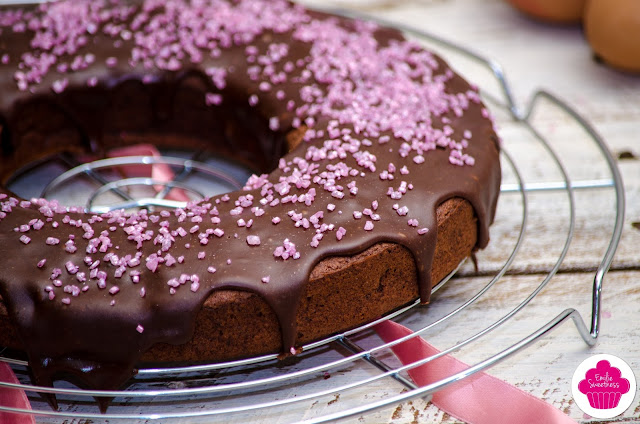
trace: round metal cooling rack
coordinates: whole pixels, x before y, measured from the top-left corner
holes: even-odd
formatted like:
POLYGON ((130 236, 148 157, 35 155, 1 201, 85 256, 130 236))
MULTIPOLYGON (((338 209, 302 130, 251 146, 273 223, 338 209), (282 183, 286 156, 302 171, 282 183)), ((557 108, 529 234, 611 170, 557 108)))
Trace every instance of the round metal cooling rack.
MULTIPOLYGON (((220 191, 240 190, 248 177, 239 167, 233 169, 241 173, 240 177, 216 168, 214 164, 209 164, 186 158, 163 156, 159 157, 147 156, 127 156, 98 160, 76 166, 55 178, 42 190, 41 198, 55 198, 54 192, 63 185, 71 183, 77 178, 88 177, 101 185, 88 193, 84 208, 87 212, 104 213, 122 209, 126 210, 133 209, 160 207, 179 208, 185 207, 188 201, 199 201, 220 191), (117 177, 121 177, 124 169, 132 166, 136 167, 145 166, 166 166, 173 176, 170 182, 146 177, 128 177, 111 180, 102 173, 106 171, 115 172, 117 177), (122 200, 105 204, 98 203, 98 198, 110 193, 118 197, 122 200), (181 190, 188 199, 180 200, 166 199, 174 188, 181 190), (195 174, 203 174, 205 181, 182 182, 195 174), (148 196, 139 191, 137 195, 126 191, 135 187, 146 189, 148 196), (178 173, 174 172, 171 168, 178 168, 178 173)), ((198 152, 193 156, 199 156, 203 154, 198 152)), ((72 161, 67 156, 67 163, 72 161)))
MULTIPOLYGON (((375 322, 306 346, 301 354, 283 361, 272 355, 232 362, 158 368, 142 368, 126 389, 119 391, 86 391, 61 381, 51 388, 33 386, 29 383, 27 363, 0 349, 0 360, 10 364, 20 379, 20 384, 0 383, 0 387, 23 389, 29 394, 34 410, 22 410, 0 405, 0 411, 33 414, 44 422, 66 418, 87 418, 95 422, 124 420, 193 422, 198 419, 209 422, 284 421, 327 422, 371 412, 419 397, 429 399, 434 392, 498 363, 544 337, 551 331, 569 320, 573 321, 586 344, 594 345, 598 336, 602 285, 620 239, 623 225, 624 199, 622 180, 614 160, 603 141, 588 123, 572 108, 549 92, 537 91, 526 108, 521 111, 516 105, 501 67, 495 62, 430 34, 387 22, 380 23, 398 28, 435 48, 444 50, 448 60, 456 56, 491 76, 481 84, 483 97, 492 107, 503 133, 503 180, 501 202, 513 202, 521 212, 519 217, 503 217, 499 206, 495 226, 503 225, 511 229, 512 239, 495 242, 488 248, 492 253, 479 252, 481 269, 485 260, 489 265, 475 276, 469 265, 463 265, 461 272, 468 276, 469 288, 460 288, 457 281, 444 287, 463 291, 465 300, 454 304, 436 294, 428 308, 414 303, 375 322), (448 354, 461 352, 487 340, 516 315, 526 315, 527 306, 547 285, 562 267, 574 237, 577 212, 575 194, 583 190, 601 190, 613 195, 614 214, 610 238, 593 279, 590 324, 586 322, 578 311, 568 305, 539 328, 540 317, 528 317, 535 330, 504 342, 490 341, 496 345, 495 352, 474 360, 469 368, 428 386, 418 387, 405 375, 407 371, 448 354), (546 213, 550 203, 560 203, 564 231, 556 246, 557 256, 517 304, 508 306, 493 314, 475 309, 479 300, 487 301, 488 293, 504 280, 518 259, 532 214, 546 213), (603 166, 591 176, 575 175, 566 168, 548 134, 536 120, 537 110, 550 105, 554 114, 573 121, 583 135, 581 143, 592 148, 603 166), (401 365, 390 351, 391 347, 413 337, 437 337, 438 333, 457 326, 456 322, 469 319, 479 322, 478 328, 438 354, 407 365, 401 365), (410 327, 415 333, 390 343, 381 343, 372 330, 374 324, 391 318, 410 327), (545 160, 545 175, 529 176, 529 162, 535 159, 515 157, 510 148, 511 140, 524 143, 545 160), (106 414, 101 414, 93 400, 94 396, 114 397, 106 414), (54 411, 36 394, 53 393, 58 398, 59 410, 54 411), (402 389, 377 395, 380 387, 399 384, 402 389), (297 406, 304 414, 297 416, 286 415, 297 406), (322 400, 323 407, 314 408, 322 400)), ((100 211, 115 207, 180 206, 164 198, 173 187, 190 189, 196 198, 206 195, 188 181, 191 172, 198 171, 216 179, 229 191, 242 185, 243 177, 234 176, 214 165, 188 158, 162 157, 136 157, 101 161, 75 167, 56 178, 44 189, 45 196, 78 175, 99 182, 103 186, 88 195, 87 209, 100 211), (169 183, 147 179, 111 181, 100 171, 132 163, 163 164, 176 168, 176 178, 169 183), (137 201, 131 198, 131 186, 140 184, 157 187, 151 195, 137 201), (94 200, 110 192, 118 201, 107 205, 95 205, 94 200)))

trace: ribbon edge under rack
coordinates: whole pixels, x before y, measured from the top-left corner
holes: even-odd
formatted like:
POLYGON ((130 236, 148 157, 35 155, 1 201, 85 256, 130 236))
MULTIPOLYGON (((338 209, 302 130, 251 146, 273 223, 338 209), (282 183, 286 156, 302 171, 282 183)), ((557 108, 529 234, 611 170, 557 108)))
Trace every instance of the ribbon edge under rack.
MULTIPOLYGON (((501 423, 518 424, 543 423, 548 424, 575 424, 575 421, 550 404, 510 384, 483 372, 479 372, 469 378, 446 387, 433 394, 432 403, 441 410, 460 420, 472 424, 497 424, 501 423)), ((419 386, 426 386, 469 368, 469 366, 449 355, 445 355, 431 362, 416 367, 408 371, 409 376, 419 386)), ((441 352, 420 337, 417 336, 390 348, 404 366, 441 352)), ((383 342, 388 343, 413 333, 410 329, 387 319, 373 327, 383 342)))

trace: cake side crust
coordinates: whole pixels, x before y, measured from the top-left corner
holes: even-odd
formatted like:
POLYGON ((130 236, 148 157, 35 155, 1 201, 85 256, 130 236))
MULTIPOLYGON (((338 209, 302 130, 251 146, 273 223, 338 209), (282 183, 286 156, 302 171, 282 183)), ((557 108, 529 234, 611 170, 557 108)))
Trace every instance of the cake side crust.
MULTIPOLYGON (((371 321, 418 298, 418 286, 414 259, 407 249, 395 243, 383 242, 375 244, 359 254, 325 258, 313 268, 297 314, 298 337, 300 344, 308 343, 371 321)), ((141 360, 147 362, 176 362, 221 361, 282 351, 282 339, 276 316, 266 302, 257 294, 235 290, 219 290, 208 296, 196 320, 196 330, 190 342, 181 345, 157 344, 143 354, 141 360)), ((454 198, 443 203, 437 210, 438 234, 435 257, 432 270, 432 281, 438 282, 448 275, 466 257, 471 253, 477 239, 477 223, 471 205, 465 200, 454 198)), ((3 305, 0 300, 0 345, 22 350, 22 345, 3 305)))

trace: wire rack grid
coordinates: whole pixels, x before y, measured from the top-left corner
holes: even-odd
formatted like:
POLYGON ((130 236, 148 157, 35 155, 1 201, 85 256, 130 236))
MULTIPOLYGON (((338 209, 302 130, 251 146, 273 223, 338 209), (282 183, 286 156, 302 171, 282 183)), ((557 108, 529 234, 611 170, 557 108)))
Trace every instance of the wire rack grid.
MULTIPOLYGON (((512 202, 520 216, 502 217, 500 204, 495 225, 509 227, 511 236, 499 241, 500 247, 488 253, 480 252, 480 272, 475 272, 469 264, 461 265, 461 277, 446 285, 427 308, 413 303, 377 321, 304 347, 303 353, 292 359, 280 361, 273 355, 225 363, 192 365, 167 368, 143 368, 123 391, 87 391, 63 382, 51 388, 34 386, 29 383, 27 363, 0 350, 0 360, 11 364, 21 381, 18 385, 0 382, 0 387, 23 389, 31 396, 34 410, 21 410, 0 405, 0 411, 33 414, 44 422, 70 418, 85 418, 99 423, 125 420, 191 422, 195 420, 227 422, 253 420, 320 423, 368 414, 417 398, 429 399, 434 392, 493 366, 541 339, 571 319, 585 343, 590 346, 596 343, 600 326, 602 286, 621 236, 624 214, 624 194, 622 180, 614 159, 599 134, 571 107, 548 91, 537 91, 524 109, 516 106, 511 89, 499 63, 426 32, 377 19, 383 25, 395 27, 444 54, 448 61, 462 61, 478 69, 479 74, 468 78, 479 82, 483 96, 494 111, 504 139, 502 157, 504 173, 501 202, 512 202), (606 192, 613 211, 608 242, 602 249, 591 288, 590 317, 586 321, 577 309, 565 304, 554 317, 527 316, 527 307, 546 287, 566 263, 576 231, 577 195, 584 191, 606 192), (547 212, 551 204, 559 204, 563 231, 553 231, 555 262, 542 266, 544 270, 514 305, 504 305, 490 313, 480 312, 478 304, 491 304, 491 294, 516 270, 532 260, 522 253, 528 229, 537 218, 539 205, 547 212), (548 132, 545 111, 540 124, 537 119, 538 111, 550 106, 553 119, 571 120, 582 135, 581 141, 602 166, 586 176, 567 169, 548 132), (410 338, 422 336, 437 340, 440 333, 456 328, 460 320, 478 320, 478 327, 435 355, 407 365, 399 364, 389 349, 410 338), (447 353, 472 358, 469 368, 428 386, 418 387, 407 377, 407 371, 436 360, 447 353), (393 319, 410 327, 415 334, 384 344, 371 331, 375 324, 386 319, 393 319), (532 322, 533 330, 504 340, 499 330, 514 319, 524 319, 532 322), (489 337, 496 346, 495 353, 473 358, 474 345, 487 342, 489 337), (93 396, 114 397, 112 404, 105 414, 100 413, 92 400, 93 396), (36 394, 54 393, 59 399, 60 410, 51 410, 36 394), (530 175, 529 165, 539 157, 546 161, 545 175, 530 175), (529 158, 514 157, 510 141, 526 143, 529 158), (463 291, 463 300, 449 303, 447 290, 463 291), (379 394, 380 387, 396 385, 402 389, 379 394), (320 399, 329 399, 323 408, 314 408, 320 399), (461 283, 474 282, 464 289, 461 283), (305 411, 297 416, 290 411, 305 411)), ((163 199, 172 187, 190 187, 183 180, 192 172, 201 171, 236 187, 239 179, 193 159, 135 157, 73 168, 45 188, 45 194, 70 176, 83 175, 99 180, 97 170, 102 166, 120 166, 126 163, 163 163, 180 168, 176 179, 168 184, 157 181, 98 182, 105 185, 92 195, 92 199, 106 191, 113 192, 128 206, 179 206, 163 199), (121 188, 138 183, 154 185, 165 184, 165 188, 151 200, 132 200, 121 188)))

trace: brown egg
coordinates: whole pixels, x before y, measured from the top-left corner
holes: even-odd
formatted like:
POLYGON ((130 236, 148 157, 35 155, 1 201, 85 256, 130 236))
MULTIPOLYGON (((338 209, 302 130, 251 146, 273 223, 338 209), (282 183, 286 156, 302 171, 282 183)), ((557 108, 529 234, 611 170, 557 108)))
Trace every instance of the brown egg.
POLYGON ((558 23, 577 23, 581 21, 586 0, 509 0, 507 1, 521 11, 537 19, 549 22, 558 23))
POLYGON ((584 24, 587 40, 596 54, 606 63, 618 69, 635 72, 640 72, 640 0, 589 0, 585 9, 584 24))

